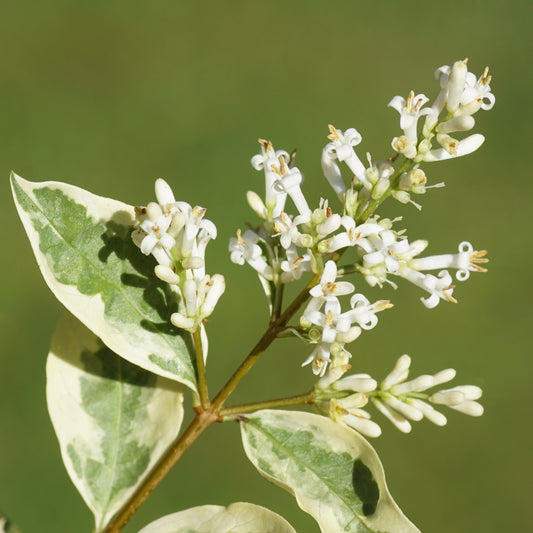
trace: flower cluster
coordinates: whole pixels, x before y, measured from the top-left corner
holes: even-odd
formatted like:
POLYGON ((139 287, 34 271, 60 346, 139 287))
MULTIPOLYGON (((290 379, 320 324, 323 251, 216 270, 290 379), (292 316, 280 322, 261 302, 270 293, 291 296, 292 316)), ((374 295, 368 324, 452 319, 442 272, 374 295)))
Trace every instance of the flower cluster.
POLYGON ((393 139, 392 146, 397 152, 414 161, 437 161, 469 154, 479 148, 484 141, 483 134, 473 134, 459 141, 449 134, 470 131, 475 125, 474 115, 479 109, 490 110, 496 102, 490 88, 491 77, 488 73, 488 66, 479 78, 467 70, 467 59, 453 63, 452 67, 443 66, 436 70, 435 77, 439 80, 441 89, 437 97, 430 107, 423 107, 429 100, 424 94, 415 95, 412 90, 407 99, 397 96, 392 99, 389 105, 400 113, 400 126, 404 134, 393 139), (421 138, 417 134, 417 122, 421 116, 426 116, 421 138), (433 148, 432 142, 435 139, 441 148, 433 148))
POLYGON ((381 433, 381 427, 371 419, 370 414, 363 408, 370 402, 402 432, 407 433, 412 429, 410 421, 419 421, 425 418, 440 427, 448 422, 445 416, 432 405, 443 405, 468 415, 477 417, 483 415, 483 408, 477 401, 482 395, 482 391, 479 387, 471 385, 457 386, 453 388, 440 390, 431 394, 425 391, 451 381, 456 376, 455 369, 445 369, 433 375, 422 375, 407 381, 411 359, 408 355, 403 355, 398 360, 394 368, 379 384, 367 374, 358 374, 340 377, 338 372, 332 367, 324 377, 319 380, 315 389, 317 406, 335 420, 351 427, 369 437, 378 437, 381 433))
POLYGON ((138 227, 132 234, 132 239, 145 255, 153 255, 158 264, 155 268, 155 273, 158 278, 169 284, 178 295, 179 311, 171 315, 171 322, 177 327, 193 332, 202 326, 203 320, 212 313, 225 288, 224 277, 218 273, 212 276, 205 274, 205 251, 210 240, 216 238, 217 232, 216 226, 204 217, 206 209, 198 206, 192 207, 187 202, 176 201, 170 186, 162 179, 157 179, 155 185, 156 202, 151 202, 145 207, 137 208, 138 220, 138 227))
POLYGON ((328 142, 322 152, 322 171, 341 203, 337 211, 324 198, 314 210, 310 207, 302 190, 303 174, 294 164, 294 155, 284 150, 275 150, 271 142, 259 138, 260 152, 251 159, 252 166, 265 174, 265 198, 250 190, 247 195, 248 203, 262 221, 258 227, 238 232, 229 245, 232 262, 241 265, 246 263, 256 270, 269 299, 272 312, 283 285, 299 280, 305 272, 313 272, 319 282, 309 293, 311 299, 295 331, 304 341, 317 345, 303 364, 312 363, 313 373, 323 377, 329 363, 340 368, 343 360, 351 358, 344 345, 355 340, 363 329, 369 329, 377 323, 376 312, 391 306, 388 300, 371 304, 363 294, 357 293, 351 297, 349 310, 342 312, 339 297, 355 293, 355 285, 340 278, 349 274, 360 273, 369 285, 382 287, 386 282, 396 288, 393 277, 406 279, 428 294, 420 299, 426 308, 433 308, 443 301, 456 302, 451 270, 456 269, 455 280, 465 281, 473 271, 484 272, 482 264, 488 261, 485 250, 476 250, 469 242, 461 242, 457 253, 419 257, 429 244, 426 240, 410 240, 403 232, 394 228, 395 220, 377 217, 375 210, 389 195, 403 203, 412 203, 411 194, 424 194, 428 188, 426 174, 420 167, 420 163, 464 155, 481 146, 483 136, 475 134, 461 141, 451 140, 450 133, 471 130, 475 122, 472 116, 478 109, 491 109, 495 99, 490 91, 488 70, 478 79, 466 70, 466 60, 437 69, 441 90, 431 107, 424 107, 429 100, 425 95, 411 92, 407 99, 397 96, 388 104, 400 113, 400 126, 405 133, 391 142, 398 155, 385 161, 375 161, 367 154, 368 164, 363 163, 354 150, 363 138, 355 128, 341 130, 329 125, 328 142), (341 163, 348 168, 352 177, 347 183, 341 172, 341 163), (418 127, 420 117, 427 118, 421 133, 418 127), (289 214, 288 199, 292 202, 297 213, 289 214), (347 261, 341 268, 336 267, 341 257, 347 261), (433 138, 442 146, 436 149, 432 147, 433 138), (353 250, 355 257, 347 259, 349 250, 353 250))

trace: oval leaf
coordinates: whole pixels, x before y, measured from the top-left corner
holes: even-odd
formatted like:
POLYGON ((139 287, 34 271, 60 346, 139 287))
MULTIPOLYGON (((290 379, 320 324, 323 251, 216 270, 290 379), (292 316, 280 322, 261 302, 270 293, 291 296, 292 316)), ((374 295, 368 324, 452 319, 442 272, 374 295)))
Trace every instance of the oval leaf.
POLYGON ((246 416, 241 423, 242 438, 247 456, 262 475, 294 494, 300 507, 314 517, 323 533, 362 533, 377 532, 414 533, 419 531, 404 515, 393 500, 386 486, 383 469, 376 452, 362 436, 349 428, 322 416, 301 412, 266 410, 246 416))
POLYGON ((31 183, 12 173, 11 182, 18 211, 27 233, 43 277, 52 291, 65 307, 98 336, 112 350, 129 361, 157 374, 179 381, 196 390, 194 370, 191 359, 190 335, 170 324, 170 316, 177 308, 174 293, 153 274, 154 260, 142 254, 132 241, 131 234, 135 214, 132 206, 113 200, 97 196, 75 186, 57 182, 31 183))
POLYGON ((21 530, 9 520, 0 513, 0 533, 21 533, 21 530))
POLYGON ((62 457, 69 475, 95 517, 96 531, 101 531, 139 485, 177 436, 183 419, 183 386, 142 369, 115 354, 71 314, 65 312, 60 320, 53 338, 47 364, 47 399, 49 412, 60 444, 62 457))
POLYGON ((296 533, 290 524, 283 518, 277 514, 263 507, 248 503, 234 503, 226 508, 222 506, 208 505, 193 508, 162 517, 142 529, 139 533, 296 533))

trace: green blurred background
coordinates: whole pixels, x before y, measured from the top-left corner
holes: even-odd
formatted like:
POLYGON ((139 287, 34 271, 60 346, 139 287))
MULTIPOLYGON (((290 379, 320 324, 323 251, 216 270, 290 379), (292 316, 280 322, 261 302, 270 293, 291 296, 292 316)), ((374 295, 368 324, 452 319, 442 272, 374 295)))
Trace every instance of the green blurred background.
MULTIPOLYGON (((0 452, 0 508, 29 533, 90 532, 93 519, 65 473, 46 410, 44 366, 49 340, 61 310, 41 278, 11 200, 8 179, 10 169, 31 180, 64 180, 130 204, 144 204, 153 198, 153 179, 165 176, 180 199, 208 207, 208 218, 218 223, 219 237, 208 249, 208 271, 225 274, 228 289, 210 323, 210 386, 213 391, 222 385, 265 326, 266 313, 253 272, 229 263, 226 244, 237 228, 254 219, 244 200, 247 189, 263 190, 262 179, 249 165, 258 136, 272 139, 276 148, 298 148, 298 165, 306 174, 305 191, 314 202, 322 195, 334 196, 320 173, 319 159, 330 122, 340 128, 355 127, 364 135, 359 154, 370 151, 375 158, 390 156, 390 138, 399 133, 398 114, 385 106, 394 94, 406 95, 410 89, 435 97, 434 68, 468 56, 475 74, 490 64, 497 104, 491 113, 478 112, 476 130, 487 135, 485 146, 467 158, 425 167, 433 183, 445 179, 447 187, 422 196, 423 212, 390 201, 382 212, 389 216, 403 215, 410 238, 429 238, 431 254, 454 251, 462 239, 490 251, 490 271, 456 287, 459 306, 442 304, 430 312, 419 303, 420 292, 406 283, 378 294, 394 300, 395 308, 380 315, 379 327, 364 333, 353 347, 354 369, 382 377, 402 352, 412 355, 415 376, 452 366, 458 370, 458 382, 483 386, 486 414, 478 420, 451 412, 445 429, 418 422, 410 435, 402 435, 376 413, 385 433, 374 444, 384 463, 390 490, 402 509, 423 531, 434 533, 533 531, 530 331, 531 323, 531 186, 530 167, 532 108, 531 43, 532 3, 525 1, 418 2, 296 1, 291 2, 77 1, 3 0, 0 24, 0 166, 3 179, 0 215, 4 246, 1 263, 0 452)), ((197 505, 248 501, 267 506, 284 515, 300 533, 318 532, 315 522, 298 509, 291 496, 261 478, 243 456, 236 425, 213 425, 155 492, 125 531, 135 531, 156 517, 197 505)), ((234 402, 304 392, 313 382, 309 369, 299 368, 307 350, 297 342, 286 340, 271 350, 245 381, 234 402)), ((359 290, 377 297, 359 281, 359 290)))

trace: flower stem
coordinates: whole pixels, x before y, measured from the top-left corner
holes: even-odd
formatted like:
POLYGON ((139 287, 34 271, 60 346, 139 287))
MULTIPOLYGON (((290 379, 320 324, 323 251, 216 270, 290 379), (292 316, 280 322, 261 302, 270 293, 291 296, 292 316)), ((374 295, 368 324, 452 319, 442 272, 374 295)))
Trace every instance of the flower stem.
POLYGON ((201 334, 201 326, 193 333, 193 337, 195 349, 198 378, 198 391, 199 393, 201 406, 204 408, 209 405, 209 397, 206 378, 206 373, 201 334))
POLYGON ((312 278, 278 319, 271 323, 264 334, 237 370, 218 394, 213 401, 212 405, 215 410, 219 410, 238 384, 256 363, 266 349, 276 337, 279 331, 283 329, 295 313, 308 298, 310 289, 315 286, 317 282, 320 278, 320 274, 316 274, 312 278))
POLYGON ((315 397, 315 392, 313 390, 304 394, 291 397, 277 399, 258 402, 222 408, 219 412, 219 415, 223 418, 233 417, 233 416, 261 409, 265 409, 304 404, 309 404, 314 403, 315 397))
MULTIPOLYGON (((317 282, 320 278, 320 274, 315 274, 278 319, 271 323, 261 338, 238 369, 228 381, 215 398, 211 404, 208 398, 202 347, 199 329, 194 334, 194 339, 197 360, 199 381, 198 386, 202 405, 196 409, 197 415, 190 425, 154 467, 146 479, 137 489, 103 533, 119 533, 125 526, 169 471, 199 436, 215 421, 221 421, 221 414, 224 403, 234 390, 238 384, 250 370, 263 353, 277 336, 278 332, 283 330, 290 319, 309 297, 309 291, 317 282)), ((296 403, 309 403, 309 401, 299 401, 296 403)), ((308 395, 303 395, 295 398, 303 398, 308 395)))
POLYGON ((116 517, 105 530, 104 533, 119 533, 125 526, 153 491, 170 470, 208 426, 219 418, 217 415, 210 411, 201 411, 185 431, 154 467, 145 481, 141 484, 116 517))

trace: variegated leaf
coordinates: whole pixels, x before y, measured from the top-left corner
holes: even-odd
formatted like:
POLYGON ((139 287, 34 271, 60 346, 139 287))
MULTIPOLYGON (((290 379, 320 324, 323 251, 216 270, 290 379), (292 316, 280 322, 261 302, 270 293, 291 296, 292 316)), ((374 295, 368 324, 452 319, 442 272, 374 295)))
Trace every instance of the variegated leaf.
POLYGON ((70 313, 65 312, 60 320, 53 338, 47 364, 47 401, 52 422, 60 444, 62 457, 70 477, 95 516, 96 532, 101 531, 134 491, 177 436, 183 419, 183 386, 142 369, 116 355, 70 313))
POLYGON ((283 518, 277 514, 263 507, 248 503, 234 503, 226 508, 221 506, 207 505, 193 508, 162 517, 142 529, 139 533, 296 533, 291 525, 283 518))
POLYGON ((262 475, 294 494, 300 507, 314 517, 323 533, 368 533, 375 532, 414 533, 419 531, 404 515, 393 500, 386 486, 383 469, 376 452, 362 436, 349 428, 322 416, 301 412, 265 410, 247 416, 241 423, 242 438, 247 456, 262 475))
POLYGON ((152 257, 144 256, 131 240, 131 232, 135 214, 132 206, 113 200, 97 196, 75 186, 57 182, 32 183, 12 174, 11 182, 17 208, 29 238, 43 277, 57 298, 113 351, 127 360, 148 370, 183 383, 195 390, 195 377, 190 355, 191 351, 189 334, 175 328, 169 321, 170 316, 177 308, 174 293, 152 273, 155 263, 152 257))
POLYGON ((20 529, 9 520, 0 513, 0 533, 21 533, 20 529))

